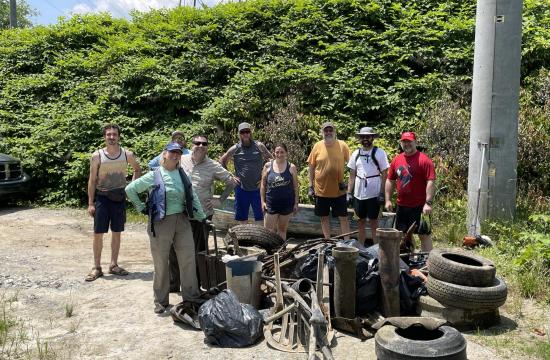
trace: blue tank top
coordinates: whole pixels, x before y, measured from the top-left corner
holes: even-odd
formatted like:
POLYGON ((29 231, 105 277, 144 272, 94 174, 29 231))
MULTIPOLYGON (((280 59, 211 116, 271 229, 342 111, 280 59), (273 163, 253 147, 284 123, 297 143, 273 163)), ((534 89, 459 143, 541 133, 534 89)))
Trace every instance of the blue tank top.
POLYGON ((293 178, 290 169, 290 163, 287 162, 285 171, 282 173, 276 173, 273 169, 273 161, 271 161, 271 165, 267 177, 266 201, 268 205, 275 203, 280 204, 284 203, 294 205, 295 197, 293 185, 293 178))

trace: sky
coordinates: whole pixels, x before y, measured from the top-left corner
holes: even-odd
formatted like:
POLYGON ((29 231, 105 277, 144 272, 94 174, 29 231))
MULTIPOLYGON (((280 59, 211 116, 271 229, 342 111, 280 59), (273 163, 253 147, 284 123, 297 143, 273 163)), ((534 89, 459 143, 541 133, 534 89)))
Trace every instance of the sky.
MULTIPOLYGON (((134 9, 142 11, 147 11, 151 8, 159 9, 160 8, 172 8, 179 5, 180 0, 26 0, 30 7, 38 11, 40 15, 30 18, 35 25, 47 25, 56 23, 59 16, 69 17, 75 13, 102 12, 109 12, 115 17, 127 17, 130 10, 134 9)), ((202 3, 208 6, 213 6, 221 0, 197 0, 197 7, 202 3)), ((192 6, 194 0, 181 0, 181 4, 192 6)))

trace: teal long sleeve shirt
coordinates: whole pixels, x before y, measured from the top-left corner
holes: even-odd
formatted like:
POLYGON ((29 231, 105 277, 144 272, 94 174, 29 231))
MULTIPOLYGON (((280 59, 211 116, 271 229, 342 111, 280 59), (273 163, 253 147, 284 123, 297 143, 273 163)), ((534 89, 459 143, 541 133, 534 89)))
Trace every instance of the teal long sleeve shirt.
MULTIPOLYGON (((185 202, 185 191, 178 169, 169 171, 160 166, 160 170, 166 191, 166 215, 182 213, 186 209, 185 202)), ((128 197, 139 213, 145 208, 145 204, 140 200, 138 194, 150 190, 154 184, 154 172, 152 171, 126 185, 125 191, 128 197)), ((203 210, 198 197, 193 189, 193 204, 194 212, 191 218, 201 221, 207 218, 203 210)))

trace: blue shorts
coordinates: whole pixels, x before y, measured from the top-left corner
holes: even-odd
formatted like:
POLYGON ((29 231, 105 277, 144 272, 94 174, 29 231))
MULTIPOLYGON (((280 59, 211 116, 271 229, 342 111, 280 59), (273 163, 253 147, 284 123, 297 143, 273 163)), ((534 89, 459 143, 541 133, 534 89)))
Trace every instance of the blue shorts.
POLYGON ((249 209, 251 205, 253 210, 255 220, 259 221, 263 220, 263 212, 261 208, 261 203, 260 190, 248 191, 244 190, 238 185, 235 189, 235 220, 240 221, 244 221, 248 220, 249 214, 249 209))
POLYGON ((117 202, 118 201, 113 201, 102 195, 96 195, 95 203, 94 226, 94 233, 107 233, 110 227, 112 232, 123 232, 126 219, 126 214, 125 201, 117 202))

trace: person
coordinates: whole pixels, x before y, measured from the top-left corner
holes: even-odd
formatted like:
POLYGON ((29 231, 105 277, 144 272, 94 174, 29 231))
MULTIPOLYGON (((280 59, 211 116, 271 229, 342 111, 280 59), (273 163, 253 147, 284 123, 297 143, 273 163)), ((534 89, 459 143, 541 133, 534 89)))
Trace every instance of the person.
POLYGON ((163 151, 160 166, 157 170, 148 173, 126 186, 126 193, 138 212, 142 212, 146 209, 149 216, 148 232, 154 267, 154 275, 153 282, 155 313, 159 314, 164 312, 169 305, 169 257, 170 249, 173 243, 177 257, 181 282, 181 293, 184 301, 191 301, 200 297, 196 274, 196 267, 193 237, 189 220, 191 218, 202 221, 206 216, 187 176, 180 167, 180 161, 182 154, 182 147, 177 143, 168 143, 163 151), (137 194, 150 190, 147 209, 137 194))
MULTIPOLYGON (((192 140, 192 153, 181 157, 181 166, 186 173, 190 178, 194 189, 197 195, 208 220, 212 220, 214 212, 214 208, 219 206, 225 201, 236 185, 233 175, 229 171, 222 167, 220 163, 208 157, 208 138, 204 135, 195 135, 192 140), (219 199, 214 199, 213 194, 214 183, 216 180, 225 183, 225 188, 219 199)), ((203 222, 192 219, 190 221, 192 229, 196 253, 206 250, 206 245, 209 233, 209 226, 203 222)), ((174 271, 177 266, 177 261, 174 250, 171 250, 170 257, 171 287, 173 289, 179 287, 179 279, 178 272, 174 271)))
MULTIPOLYGON (((171 142, 175 142, 179 144, 181 147, 183 152, 183 156, 189 154, 189 150, 184 146, 186 145, 184 133, 181 131, 177 130, 172 133, 171 142)), ((162 158, 162 152, 154 158, 150 161, 149 160, 148 166, 150 170, 154 170, 160 166, 160 162, 162 158)))
POLYGON ((94 265, 91 271, 86 277, 85 281, 93 281, 103 276, 101 265, 101 256, 103 245, 103 236, 110 228, 112 233, 111 244, 111 259, 109 269, 110 274, 124 276, 129 273, 117 264, 121 240, 121 233, 124 229, 126 218, 124 189, 126 185, 126 179, 128 164, 132 167, 134 180, 140 177, 141 169, 133 153, 119 145, 120 135, 120 127, 114 123, 103 126, 103 135, 106 146, 94 152, 91 157, 90 168, 87 192, 88 196, 88 214, 94 218, 94 228, 93 247, 94 265))
POLYGON ((262 172, 261 189, 261 196, 262 208, 265 214, 264 221, 264 226, 279 234, 283 240, 285 240, 290 216, 298 211, 299 191, 299 186, 297 170, 296 166, 287 160, 288 151, 286 145, 281 143, 275 146, 275 159, 265 164, 262 172))
POLYGON ((355 213, 358 218, 358 241, 365 246, 366 237, 365 224, 368 217, 372 236, 372 240, 367 243, 367 246, 377 243, 376 232, 378 225, 378 218, 381 206, 384 205, 384 188, 387 175, 387 170, 389 166, 387 156, 384 150, 374 146, 374 139, 379 135, 370 127, 362 127, 356 135, 362 147, 353 152, 347 165, 350 170, 350 174, 348 186, 348 203, 353 203, 355 213))
MULTIPOLYGON (((385 206, 388 211, 392 211, 391 195, 397 181, 397 198, 396 221, 396 229, 406 232, 413 223, 420 225, 421 214, 429 215, 432 211, 432 204, 434 193, 434 184, 436 176, 433 162, 428 156, 417 150, 416 143, 417 138, 415 132, 403 132, 401 136, 400 143, 403 152, 394 158, 391 162, 385 186, 385 206)), ((420 234, 421 247, 422 251, 429 252, 432 248, 431 234, 420 234)))
POLYGON ((255 221, 259 222, 263 220, 263 212, 261 206, 260 186, 261 174, 264 162, 273 158, 271 154, 263 143, 252 139, 252 129, 250 124, 244 122, 238 125, 238 129, 240 141, 227 150, 220 159, 221 164, 225 169, 229 160, 233 159, 235 169, 237 185, 235 188, 235 219, 241 223, 246 224, 248 220, 250 206, 252 206, 255 221))
POLYGON ((349 232, 349 223, 347 211, 347 198, 346 194, 347 186, 344 182, 344 171, 346 164, 349 160, 350 154, 349 148, 345 142, 337 139, 336 132, 336 127, 330 122, 325 122, 321 127, 321 133, 323 139, 315 144, 312 149, 307 160, 309 165, 309 188, 308 195, 315 197, 315 214, 320 217, 323 234, 325 238, 330 238, 330 224, 329 215, 332 209, 332 217, 338 217, 342 234, 349 232))

